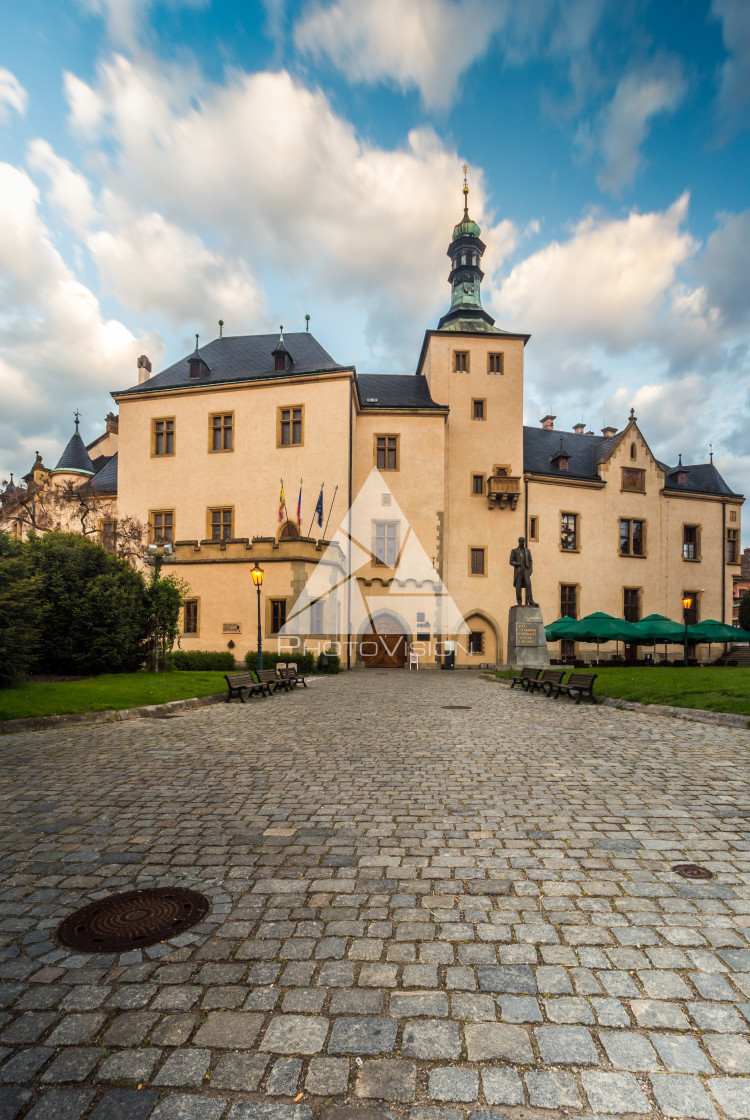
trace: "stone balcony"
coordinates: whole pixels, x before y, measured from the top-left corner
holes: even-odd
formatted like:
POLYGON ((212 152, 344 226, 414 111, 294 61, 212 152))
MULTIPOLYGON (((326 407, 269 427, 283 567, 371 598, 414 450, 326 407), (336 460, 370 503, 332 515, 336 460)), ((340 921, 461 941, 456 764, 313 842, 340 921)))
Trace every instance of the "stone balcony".
POLYGON ((487 491, 488 505, 490 509, 495 507, 516 509, 521 493, 521 478, 517 476, 510 476, 490 475, 487 480, 487 491))

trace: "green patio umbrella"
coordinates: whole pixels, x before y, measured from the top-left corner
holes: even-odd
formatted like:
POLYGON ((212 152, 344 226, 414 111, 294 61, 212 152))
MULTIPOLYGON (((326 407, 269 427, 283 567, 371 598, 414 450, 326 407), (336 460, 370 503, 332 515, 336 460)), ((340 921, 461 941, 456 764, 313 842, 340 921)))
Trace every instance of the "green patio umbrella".
POLYGON ((545 627, 545 633, 547 641, 556 641, 568 638, 567 631, 570 625, 575 624, 576 620, 567 615, 563 615, 545 627))
POLYGON ((682 644, 684 640, 685 630, 684 625, 657 613, 647 616, 633 625, 643 635, 640 641, 653 645, 655 650, 656 643, 665 643, 665 661, 667 657, 667 643, 682 644))
POLYGON ((595 612, 577 621, 569 627, 566 636, 579 641, 592 641, 596 643, 597 649, 597 664, 599 660, 599 642, 606 642, 614 640, 633 641, 643 640, 634 624, 630 623, 623 619, 614 617, 603 612, 595 612))
POLYGON ((718 642, 750 642, 750 632, 721 622, 713 619, 707 619, 688 627, 688 635, 690 640, 696 642, 706 642, 709 646, 708 660, 710 664, 711 650, 711 645, 718 642))

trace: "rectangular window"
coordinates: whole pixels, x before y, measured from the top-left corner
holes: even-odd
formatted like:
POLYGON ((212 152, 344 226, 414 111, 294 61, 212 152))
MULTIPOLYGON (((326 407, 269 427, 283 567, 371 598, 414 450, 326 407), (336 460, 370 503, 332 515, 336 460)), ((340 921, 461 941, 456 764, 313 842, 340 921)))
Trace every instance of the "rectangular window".
POLYGON ((303 406, 279 408, 279 423, 278 446, 298 446, 303 444, 303 406))
POLYGON ((153 456, 170 456, 174 454, 175 419, 155 419, 153 422, 153 456))
POLYGON ((699 559, 699 531, 698 526, 692 525, 683 525, 683 560, 695 560, 699 559))
POLYGON ((210 415, 210 450, 214 452, 219 451, 233 451, 233 427, 234 413, 220 413, 210 415))
POLYGON ((104 549, 110 553, 115 553, 116 549, 116 532, 117 522, 113 520, 101 522, 100 537, 101 543, 104 549))
POLYGON ((174 539, 174 511, 151 511, 149 516, 150 542, 157 544, 172 543, 174 539))
POLYGON ((229 508, 213 508, 209 510, 209 538, 214 541, 231 539, 233 535, 233 510, 230 506, 229 508))
POLYGON ((640 620, 640 589, 634 588, 623 588, 623 616, 627 622, 636 623, 640 620))
POLYGON ((399 522, 375 522, 375 538, 373 551, 376 563, 394 567, 397 561, 399 545, 399 522))
POLYGON ((739 558, 739 530, 733 529, 727 529, 726 556, 726 562, 732 564, 737 563, 739 558))
POLYGON ((322 601, 318 600, 310 604, 310 610, 311 632, 314 634, 322 634, 324 626, 323 618, 324 612, 324 605, 322 601))
POLYGON ((471 631, 469 635, 468 649, 470 654, 484 654, 484 645, 485 631, 471 631))
POLYGON ((565 661, 573 661, 575 658, 575 641, 567 639, 561 641, 561 658, 565 661))
POLYGON ((384 435, 382 436, 376 436, 376 463, 377 469, 381 471, 390 470, 395 471, 399 469, 398 462, 399 439, 397 435, 384 435))
POLYGON ((645 556, 645 522, 640 520, 620 519, 620 555, 645 556))
POLYGON ((645 493, 645 471, 640 469, 632 468, 622 468, 621 485, 623 491, 645 493))
POLYGON ((483 548, 470 548, 470 573, 473 575, 486 575, 485 554, 486 550, 483 548))
POLYGON ((504 355, 501 353, 490 353, 488 356, 488 372, 495 374, 504 374, 504 355))
POLYGON ((485 488, 485 476, 482 474, 472 474, 472 488, 471 493, 474 495, 483 495, 485 488))
POLYGON ((538 541, 538 517, 532 515, 529 519, 529 524, 528 535, 530 541, 538 541))
POLYGON ((472 418, 475 420, 484 420, 486 417, 486 401, 483 399, 474 399, 472 402, 472 418))
POLYGON ((183 633, 188 634, 198 634, 198 599, 189 599, 184 601, 184 612, 183 633))
POLYGON ((578 539, 578 515, 573 513, 562 513, 561 518, 561 549, 568 551, 577 551, 579 546, 578 539))
POLYGON ((456 351, 454 354, 454 368, 456 372, 468 372, 469 368, 469 356, 468 352, 462 352, 456 351))
POLYGON ((273 634, 278 634, 284 626, 286 621, 286 600, 274 600, 271 600, 271 626, 273 634))
POLYGON ((560 585, 560 615, 576 619, 578 615, 577 598, 577 585, 560 585))
POLYGON ((683 619, 688 626, 696 624, 699 620, 698 615, 698 593, 695 591, 684 591, 682 598, 691 598, 691 605, 686 612, 683 607, 683 619))

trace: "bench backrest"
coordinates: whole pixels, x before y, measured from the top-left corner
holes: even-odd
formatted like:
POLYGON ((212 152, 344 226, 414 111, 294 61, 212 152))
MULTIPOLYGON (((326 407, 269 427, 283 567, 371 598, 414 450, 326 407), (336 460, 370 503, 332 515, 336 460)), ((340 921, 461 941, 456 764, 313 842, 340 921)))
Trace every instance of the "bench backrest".
POLYGON ((253 675, 251 672, 243 672, 245 673, 227 674, 224 675, 227 682, 231 687, 235 687, 242 683, 255 683, 253 675))
POLYGON ((563 678, 565 670, 544 670, 540 679, 540 683, 560 683, 563 678))
POLYGON ((258 682, 263 683, 272 682, 278 679, 275 669, 271 669, 267 670, 257 670, 255 671, 258 682))
POLYGON ((532 679, 536 680, 539 674, 539 669, 532 667, 524 667, 521 671, 520 679, 532 679))
POLYGON ((597 678, 597 674, 593 674, 571 673, 570 677, 566 683, 569 686, 581 687, 586 688, 591 687, 597 678))

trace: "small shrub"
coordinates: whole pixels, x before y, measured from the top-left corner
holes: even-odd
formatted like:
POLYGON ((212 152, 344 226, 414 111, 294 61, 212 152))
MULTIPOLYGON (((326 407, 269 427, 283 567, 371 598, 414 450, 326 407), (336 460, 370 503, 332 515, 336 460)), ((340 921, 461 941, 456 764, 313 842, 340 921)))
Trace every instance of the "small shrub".
POLYGON ((230 672, 235 669, 235 659, 233 654, 229 651, 174 650, 168 657, 168 662, 174 670, 183 671, 215 671, 230 672))
MULTIPOLYGON (((313 673, 315 669, 315 655, 310 652, 288 652, 277 653, 272 651, 262 650, 262 669, 273 669, 278 663, 295 664, 299 673, 313 673)), ((247 670, 255 670, 257 661, 257 651, 252 650, 246 653, 244 661, 247 670)))
POLYGON ((319 671, 325 674, 336 674, 340 672, 341 668, 341 660, 339 656, 331 653, 326 653, 327 665, 319 665, 319 671))

